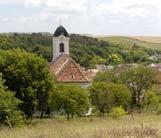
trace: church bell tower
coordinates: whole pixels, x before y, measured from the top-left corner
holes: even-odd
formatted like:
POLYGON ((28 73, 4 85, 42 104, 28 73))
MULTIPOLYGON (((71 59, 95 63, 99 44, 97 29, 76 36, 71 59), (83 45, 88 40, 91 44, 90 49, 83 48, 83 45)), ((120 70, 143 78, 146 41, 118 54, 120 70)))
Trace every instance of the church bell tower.
POLYGON ((60 55, 65 54, 69 55, 69 39, 70 41, 69 35, 65 28, 61 25, 56 29, 56 30, 53 36, 53 61, 59 57, 60 55))

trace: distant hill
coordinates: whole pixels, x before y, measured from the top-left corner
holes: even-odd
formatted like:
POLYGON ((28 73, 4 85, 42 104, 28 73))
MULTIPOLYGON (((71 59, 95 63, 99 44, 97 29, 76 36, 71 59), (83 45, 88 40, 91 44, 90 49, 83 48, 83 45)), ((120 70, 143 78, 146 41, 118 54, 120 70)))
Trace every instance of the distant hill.
POLYGON ((129 37, 132 38, 137 39, 143 41, 153 43, 160 43, 161 45, 161 35, 160 37, 152 36, 131 36, 133 37, 129 37))
POLYGON ((102 40, 107 41, 112 44, 126 46, 133 46, 134 44, 145 47, 158 50, 161 50, 161 37, 148 37, 130 36, 129 37, 123 36, 97 36, 98 39, 102 40))
MULTIPOLYGON (((159 43, 151 43, 139 40, 138 39, 119 36, 110 36, 106 37, 106 36, 95 38, 94 36, 86 35, 71 34, 70 37, 70 54, 73 59, 82 66, 88 68, 94 68, 99 64, 110 65, 114 65, 128 63, 134 63, 145 64, 156 63, 161 62, 161 44, 159 43)), ((27 51, 35 53, 42 56, 48 60, 50 62, 52 58, 52 34, 48 33, 8 33, 4 34, 0 34, 0 50, 5 50, 17 48, 23 49, 27 51)))

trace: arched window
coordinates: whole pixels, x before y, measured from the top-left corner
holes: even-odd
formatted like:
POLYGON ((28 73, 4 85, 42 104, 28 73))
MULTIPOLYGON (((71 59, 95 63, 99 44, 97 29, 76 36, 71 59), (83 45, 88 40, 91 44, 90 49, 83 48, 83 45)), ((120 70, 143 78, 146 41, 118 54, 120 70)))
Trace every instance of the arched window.
POLYGON ((64 43, 61 43, 60 46, 60 52, 63 53, 64 51, 64 43))

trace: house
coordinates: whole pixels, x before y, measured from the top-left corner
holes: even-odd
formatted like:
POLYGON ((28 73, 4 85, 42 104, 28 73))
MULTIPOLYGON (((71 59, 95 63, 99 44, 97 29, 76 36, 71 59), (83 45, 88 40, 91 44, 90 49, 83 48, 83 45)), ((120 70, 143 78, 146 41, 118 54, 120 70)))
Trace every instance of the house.
POLYGON ((61 25, 56 29, 56 30, 53 36, 53 58, 50 64, 50 70, 52 74, 56 77, 56 81, 59 83, 73 83, 78 84, 84 87, 85 87, 91 84, 92 79, 91 74, 91 72, 83 68, 78 64, 74 61, 70 55, 69 48, 70 50, 70 37, 68 33, 65 28, 61 25))

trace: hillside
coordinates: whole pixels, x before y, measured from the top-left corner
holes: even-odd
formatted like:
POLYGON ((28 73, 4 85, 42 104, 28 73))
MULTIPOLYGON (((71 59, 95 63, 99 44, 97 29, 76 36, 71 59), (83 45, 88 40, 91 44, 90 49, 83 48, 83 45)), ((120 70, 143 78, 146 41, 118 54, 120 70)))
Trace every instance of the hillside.
MULTIPOLYGON (((112 37, 98 38, 100 39, 75 34, 71 34, 73 35, 70 35, 70 54, 74 60, 82 66, 88 68, 95 68, 97 64, 114 65, 122 63, 136 63, 147 64, 151 63, 160 62, 161 60, 160 56, 161 52, 161 48, 160 44, 156 44, 145 42, 131 38, 123 37, 112 37)), ((50 62, 52 58, 52 35, 48 33, 33 33, 29 34, 21 33, 22 34, 14 33, 8 33, 6 34, 0 34, 0 49, 5 50, 9 49, 18 48, 41 55, 45 58, 50 62)))
POLYGON ((130 38, 138 39, 139 40, 152 43, 160 43, 161 45, 161 37, 153 36, 130 36, 130 38))
POLYGON ((126 46, 133 46, 134 44, 148 48, 159 50, 161 50, 161 38, 157 37, 159 38, 155 37, 135 37, 137 36, 132 37, 118 36, 100 36, 102 37, 97 37, 101 40, 107 41, 112 44, 126 46))

